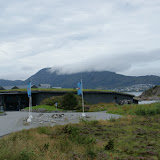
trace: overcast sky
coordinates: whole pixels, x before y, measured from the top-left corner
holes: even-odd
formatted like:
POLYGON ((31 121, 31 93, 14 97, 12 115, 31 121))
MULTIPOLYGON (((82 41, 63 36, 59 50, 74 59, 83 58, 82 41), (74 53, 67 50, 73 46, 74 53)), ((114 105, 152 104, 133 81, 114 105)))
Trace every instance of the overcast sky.
POLYGON ((53 71, 59 69, 61 73, 73 73, 85 71, 114 71, 114 72, 126 75, 134 75, 138 76, 143 75, 156 75, 160 76, 160 0, 8 0, 4 1, 0 0, 0 79, 8 79, 12 80, 19 79, 24 80, 43 68, 52 67, 53 71))

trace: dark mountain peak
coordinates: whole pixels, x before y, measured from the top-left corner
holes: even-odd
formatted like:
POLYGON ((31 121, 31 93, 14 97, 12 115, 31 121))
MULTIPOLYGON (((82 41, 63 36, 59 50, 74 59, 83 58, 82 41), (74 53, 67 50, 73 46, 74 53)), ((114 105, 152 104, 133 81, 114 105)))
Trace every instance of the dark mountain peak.
POLYGON ((137 84, 152 84, 156 85, 160 84, 160 77, 156 76, 143 76, 139 77, 133 76, 126 76, 119 74, 114 73, 116 72, 104 71, 83 72, 71 74, 62 74, 56 73, 59 71, 57 70, 53 70, 49 68, 44 68, 31 77, 32 81, 35 85, 46 83, 50 84, 55 87, 72 88, 76 88, 77 86, 77 82, 79 82, 82 78, 83 80, 84 89, 85 88, 94 88, 92 89, 101 88, 101 89, 114 88, 130 86, 137 84))

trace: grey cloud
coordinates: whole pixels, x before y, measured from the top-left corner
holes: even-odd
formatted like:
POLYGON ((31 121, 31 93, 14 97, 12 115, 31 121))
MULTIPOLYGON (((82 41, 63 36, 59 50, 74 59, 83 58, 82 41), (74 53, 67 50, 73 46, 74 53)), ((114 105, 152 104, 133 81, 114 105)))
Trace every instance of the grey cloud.
POLYGON ((160 60, 159 48, 160 34, 160 24, 158 20, 160 12, 160 1, 158 0, 150 1, 152 0, 123 0, 125 1, 117 0, 113 1, 107 0, 83 0, 79 1, 71 0, 45 0, 30 0, 24 1, 16 0, 14 1, 9 0, 1 2, 0 15, 1 13, 0 22, 1 23, 0 30, 0 67, 1 65, 0 78, 6 78, 17 79, 26 77, 26 78, 42 68, 51 67, 60 69, 59 73, 74 73, 84 71, 96 71, 109 70, 128 75, 138 75, 155 73, 154 74, 160 75, 158 63, 160 60), (26 75, 22 72, 26 68, 26 75), (14 75, 10 73, 18 73, 14 75))
POLYGON ((147 52, 130 53, 126 54, 118 54, 114 56, 108 55, 101 56, 97 56, 87 60, 72 64, 68 64, 63 66, 55 66, 51 69, 51 73, 52 72, 56 71, 58 74, 71 74, 79 72, 90 71, 111 71, 119 73, 127 73, 127 70, 129 75, 136 75, 137 70, 139 69, 138 74, 141 73, 141 75, 156 73, 160 73, 157 69, 157 71, 155 71, 156 67, 157 67, 159 68, 159 66, 154 67, 150 67, 152 68, 148 71, 150 64, 157 62, 157 61, 160 62, 160 49, 158 50, 147 52), (136 72, 132 69, 135 68, 136 72), (131 73, 128 71, 132 71, 132 73, 131 73), (143 71, 146 70, 146 72, 143 71), (148 68, 147 66, 148 64, 148 68))

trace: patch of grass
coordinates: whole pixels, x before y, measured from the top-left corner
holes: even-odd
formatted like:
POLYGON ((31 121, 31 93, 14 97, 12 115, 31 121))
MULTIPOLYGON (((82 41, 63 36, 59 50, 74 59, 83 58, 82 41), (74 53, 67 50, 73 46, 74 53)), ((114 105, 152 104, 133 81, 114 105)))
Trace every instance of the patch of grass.
POLYGON ((144 104, 138 105, 134 104, 130 105, 123 105, 121 106, 119 105, 111 107, 108 108, 107 113, 110 113, 124 115, 135 115, 142 116, 153 115, 160 114, 160 103, 154 103, 150 104, 144 104))
POLYGON ((90 105, 89 112, 93 112, 102 111, 107 111, 108 109, 109 108, 118 106, 114 103, 100 103, 98 104, 90 105))
POLYGON ((25 149, 21 151, 18 159, 21 160, 32 160, 30 159, 35 160, 36 159, 35 156, 35 154, 33 150, 31 149, 29 149, 25 148, 25 149))
MULTIPOLYGON (((30 90, 35 91, 64 91, 73 92, 77 92, 77 89, 73 88, 57 88, 59 89, 55 88, 46 88, 48 89, 42 88, 33 88, 30 90)), ((106 92, 115 92, 117 91, 105 90, 89 89, 83 89, 84 93, 85 91, 89 92, 87 91, 93 92, 97 92, 101 91, 106 92)), ((21 92, 26 91, 27 93, 27 89, 12 89, 10 90, 1 90, 1 92, 16 91, 23 91, 21 92)))
POLYGON ((86 124, 86 125, 90 125, 95 126, 99 124, 99 121, 97 120, 85 120, 83 117, 82 119, 81 117, 80 122, 86 124))
POLYGON ((37 130, 39 134, 43 134, 50 135, 51 133, 51 129, 48 127, 47 127, 41 126, 43 127, 38 127, 37 130))

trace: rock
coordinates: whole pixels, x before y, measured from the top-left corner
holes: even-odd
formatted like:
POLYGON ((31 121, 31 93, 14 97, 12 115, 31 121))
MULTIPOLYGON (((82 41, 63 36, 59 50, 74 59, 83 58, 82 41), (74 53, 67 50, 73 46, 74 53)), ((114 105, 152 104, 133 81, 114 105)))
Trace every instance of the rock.
POLYGON ((132 104, 133 103, 132 100, 121 100, 117 103, 120 105, 128 104, 132 104))
POLYGON ((140 100, 160 100, 160 86, 155 86, 143 92, 140 96, 136 97, 137 98, 140 100))
POLYGON ((39 114, 38 117, 40 117, 44 114, 39 114))
POLYGON ((50 117, 55 118, 61 118, 65 115, 63 114, 54 114, 50 117))

